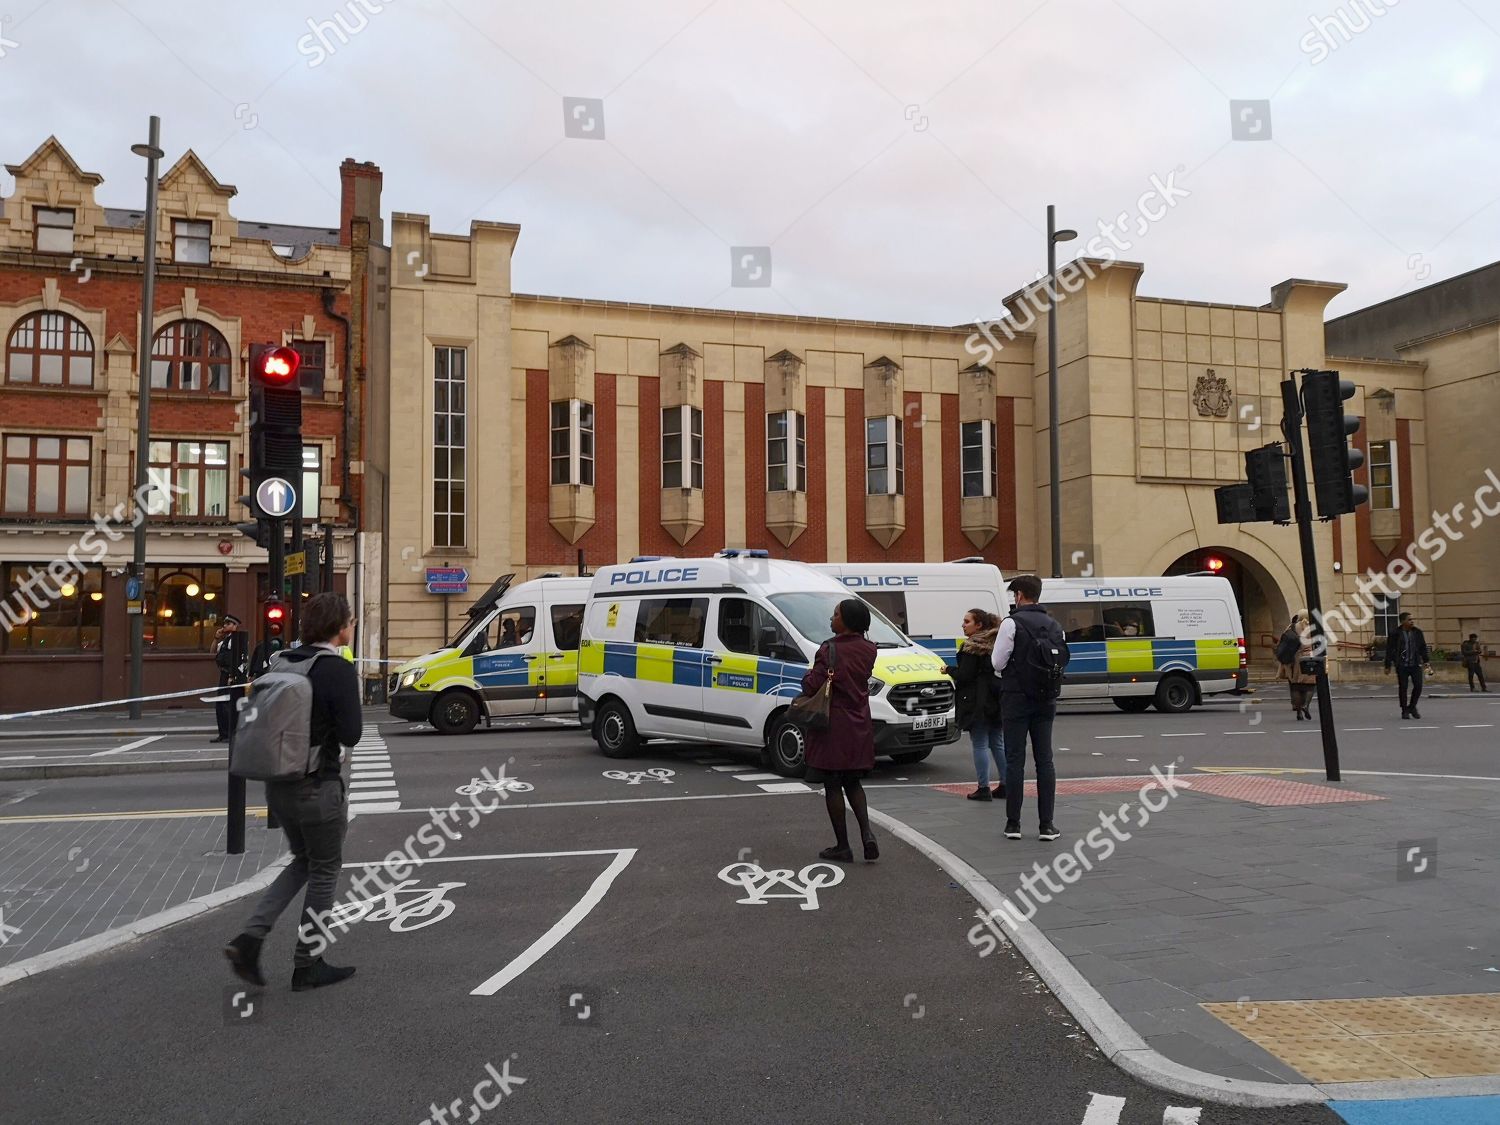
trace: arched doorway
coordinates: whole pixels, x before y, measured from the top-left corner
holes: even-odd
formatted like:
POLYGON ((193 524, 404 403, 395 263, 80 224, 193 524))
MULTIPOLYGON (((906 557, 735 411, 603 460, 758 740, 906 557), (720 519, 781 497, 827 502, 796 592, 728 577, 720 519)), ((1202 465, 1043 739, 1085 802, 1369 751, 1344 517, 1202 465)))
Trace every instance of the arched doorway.
POLYGON ((1274 666, 1274 649, 1276 640, 1287 625, 1294 610, 1287 602, 1280 586, 1262 564, 1247 554, 1230 548, 1211 546, 1195 549, 1181 556, 1162 571, 1165 576, 1199 573, 1216 573, 1226 578, 1234 590, 1244 626, 1250 667, 1264 670, 1274 666))

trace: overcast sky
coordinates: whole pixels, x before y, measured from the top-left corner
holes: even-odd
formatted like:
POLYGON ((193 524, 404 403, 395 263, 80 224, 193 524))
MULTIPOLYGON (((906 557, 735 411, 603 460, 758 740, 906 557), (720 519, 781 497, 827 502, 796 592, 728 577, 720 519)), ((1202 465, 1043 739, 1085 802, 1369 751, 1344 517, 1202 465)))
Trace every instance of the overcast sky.
POLYGON ((950 324, 990 314, 1045 263, 1045 204, 1087 240, 1121 211, 1132 215, 1121 257, 1144 262, 1143 295, 1261 305, 1273 284, 1291 276, 1348 283, 1330 313, 1342 313, 1500 258, 1499 0, 939 0, 925 4, 887 0, 553 0, 545 4, 441 0, 269 0, 230 5, 213 0, 3 0, 0 4, 0 158, 15 164, 54 132, 84 169, 102 173, 101 204, 140 207, 144 164, 127 151, 158 113, 169 163, 190 146, 240 195, 230 204, 238 219, 336 225, 339 159, 373 160, 385 170, 384 209, 430 213, 435 231, 466 231, 471 218, 522 224, 513 280, 519 292, 950 324), (731 246, 770 246, 770 285, 732 286, 731 246), (1141 194, 1175 174, 1176 204, 1156 219, 1136 221, 1141 194))

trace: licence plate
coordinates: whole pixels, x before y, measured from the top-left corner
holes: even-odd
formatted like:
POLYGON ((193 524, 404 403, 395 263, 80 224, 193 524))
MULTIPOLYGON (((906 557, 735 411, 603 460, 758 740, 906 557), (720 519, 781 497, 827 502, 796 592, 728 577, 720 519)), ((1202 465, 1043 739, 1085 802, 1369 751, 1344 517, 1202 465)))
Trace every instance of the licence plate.
POLYGON ((914 731, 920 731, 945 727, 948 720, 947 715, 942 714, 916 718, 911 726, 914 731))

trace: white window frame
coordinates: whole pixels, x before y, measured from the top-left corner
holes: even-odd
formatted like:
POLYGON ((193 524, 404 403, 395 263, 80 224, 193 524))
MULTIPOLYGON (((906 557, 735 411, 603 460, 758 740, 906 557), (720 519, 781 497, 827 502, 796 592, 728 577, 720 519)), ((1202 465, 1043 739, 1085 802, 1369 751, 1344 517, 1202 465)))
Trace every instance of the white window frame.
POLYGON ((172 222, 173 262, 182 264, 205 265, 212 264, 212 222, 208 220, 174 218, 172 222), (184 247, 201 245, 205 256, 201 259, 185 256, 184 247))
POLYGON ((441 482, 445 487, 446 502, 439 508, 434 494, 430 525, 434 547, 441 549, 463 549, 467 547, 469 517, 472 511, 472 498, 468 489, 467 407, 469 399, 468 346, 435 344, 432 351, 431 368, 434 389, 440 381, 446 385, 447 394, 443 410, 434 401, 429 432, 434 455, 440 451, 448 456, 448 469, 444 475, 433 472, 433 493, 441 482), (464 468, 462 475, 453 473, 452 457, 455 450, 463 456, 464 468), (447 421, 446 441, 437 441, 436 425, 439 418, 447 421), (461 387, 464 401, 461 409, 454 410, 453 400, 455 384, 461 387), (437 521, 440 516, 445 522, 442 543, 437 533, 437 521), (455 378, 453 360, 455 355, 461 357, 461 371, 455 378), (455 511, 454 494, 462 498, 462 511, 455 511), (439 354, 443 354, 446 361, 439 376, 439 354), (455 437, 455 421, 462 427, 462 437, 455 437), (459 534, 454 535, 455 520, 459 534))
POLYGON ((324 463, 324 447, 317 443, 304 443, 302 447, 302 471, 300 485, 300 509, 302 518, 307 521, 317 522, 320 517, 321 497, 324 463), (309 453, 313 454, 312 460, 309 459, 309 453))
POLYGON ((806 415, 793 410, 768 413, 766 431, 767 492, 807 493, 807 458, 806 415), (779 461, 773 454, 773 444, 777 442, 782 442, 785 452, 779 461), (773 473, 779 468, 783 485, 779 487, 772 483, 773 473), (774 430, 779 420, 784 431, 779 437, 774 430))
POLYGON ((704 486, 704 468, 703 410, 695 406, 684 404, 677 407, 667 407, 662 409, 661 455, 662 487, 689 490, 702 490, 704 486), (680 457, 668 459, 666 447, 668 418, 675 412, 678 416, 678 436, 680 443, 680 457), (677 483, 668 483, 668 465, 676 466, 677 483))
POLYGON ((73 253, 75 244, 77 219, 75 210, 68 208, 37 207, 34 211, 34 248, 37 253, 73 253), (66 246, 56 245, 44 246, 43 231, 56 232, 66 231, 66 246), (68 222, 44 221, 43 216, 55 217, 66 216, 68 222))
POLYGON ((1378 592, 1371 592, 1371 605, 1372 613, 1371 624, 1374 637, 1388 637, 1391 632, 1399 627, 1400 603, 1400 596, 1390 597, 1378 592), (1385 632, 1380 631, 1379 623, 1383 619, 1389 621, 1385 632))
POLYGON ((904 433, 903 418, 895 415, 866 417, 865 461, 866 465, 866 495, 904 495, 904 433), (872 450, 884 446, 884 466, 878 467, 871 465, 872 450), (871 438, 871 423, 884 423, 884 438, 871 438), (873 475, 876 471, 885 473, 885 487, 874 488, 873 475))
POLYGON ((996 424, 988 418, 960 423, 960 492, 963 499, 994 498, 998 493, 997 450, 996 424), (967 455, 976 443, 969 438, 976 434, 981 455, 981 467, 977 470, 968 469, 967 455), (977 473, 980 478, 980 491, 969 492, 969 479, 977 473))
POLYGON ((549 480, 551 484, 565 484, 575 486, 593 486, 595 482, 595 404, 575 398, 552 401, 549 411, 549 480), (557 408, 567 404, 568 468, 565 479, 558 479, 557 463, 563 455, 553 451, 552 441, 564 428, 557 424, 557 408))
POLYGON ((1382 441, 1369 441, 1367 449, 1369 456, 1368 476, 1370 495, 1370 507, 1371 511, 1382 510, 1398 511, 1400 507, 1398 443, 1395 438, 1382 441), (1376 487, 1374 480, 1374 471, 1376 464, 1373 451, 1377 445, 1387 446, 1389 453, 1391 503, 1384 506, 1375 503, 1376 487))

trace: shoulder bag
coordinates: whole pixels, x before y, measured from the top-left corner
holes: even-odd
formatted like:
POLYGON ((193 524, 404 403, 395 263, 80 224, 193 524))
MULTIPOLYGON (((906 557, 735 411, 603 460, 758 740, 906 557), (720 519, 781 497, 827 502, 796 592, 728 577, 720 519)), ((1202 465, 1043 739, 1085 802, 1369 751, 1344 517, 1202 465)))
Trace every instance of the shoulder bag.
POLYGON ((831 694, 836 656, 836 646, 830 641, 825 644, 828 656, 828 677, 824 684, 809 694, 799 696, 789 705, 786 715, 789 720, 812 730, 826 730, 830 724, 831 694))

